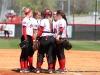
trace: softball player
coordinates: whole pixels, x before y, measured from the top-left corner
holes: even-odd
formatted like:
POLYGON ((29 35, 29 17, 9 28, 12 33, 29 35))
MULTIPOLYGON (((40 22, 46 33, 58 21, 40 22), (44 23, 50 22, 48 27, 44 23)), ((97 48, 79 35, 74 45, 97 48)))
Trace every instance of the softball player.
POLYGON ((53 65, 53 60, 52 53, 53 49, 54 41, 53 35, 50 28, 51 27, 50 23, 51 25, 50 20, 51 19, 48 19, 50 15, 51 18, 52 14, 51 10, 47 9, 45 10, 44 11, 43 16, 44 14, 44 19, 41 20, 40 28, 39 29, 38 33, 38 37, 42 36, 41 37, 40 47, 38 51, 37 62, 37 66, 36 73, 40 73, 40 71, 43 61, 44 56, 45 52, 48 60, 48 65, 49 69, 48 72, 51 73, 52 73, 53 65))
MULTIPOLYGON (((66 30, 67 32, 67 20, 65 15, 62 10, 58 10, 57 12, 57 16, 59 20, 58 24, 56 28, 57 33, 56 40, 66 40, 67 38, 66 34, 67 34, 66 30)), ((65 66, 65 61, 64 48, 64 42, 60 44, 57 44, 57 55, 60 67, 56 72, 59 73, 64 73, 65 71, 64 72, 65 66)))
POLYGON ((29 72, 28 67, 28 61, 29 63, 30 68, 32 66, 31 62, 32 64, 32 60, 31 56, 32 58, 34 51, 33 53, 32 46, 32 42, 34 38, 33 35, 33 27, 31 19, 32 15, 32 11, 29 9, 25 7, 24 6, 22 10, 24 11, 25 17, 22 22, 22 34, 21 41, 26 40, 28 41, 28 48, 26 49, 22 49, 20 57, 20 65, 21 69, 20 72, 26 72, 24 73, 29 72))
MULTIPOLYGON (((33 17, 31 18, 30 19, 32 23, 33 27, 33 34, 34 38, 33 41, 37 40, 36 39, 37 32, 38 26, 37 20, 38 16, 36 15, 38 15, 38 11, 34 11, 33 13, 33 17)), ((36 69, 32 66, 33 62, 33 57, 34 51, 29 52, 30 54, 28 56, 29 69, 30 71, 34 71, 36 69)))
MULTIPOLYGON (((57 46, 56 48, 57 44, 56 41, 57 31, 57 27, 59 26, 57 26, 59 22, 58 18, 57 17, 57 12, 53 12, 53 29, 55 41, 53 53, 53 68, 55 73, 55 70, 56 61, 57 51, 57 46)), ((66 68, 64 68, 65 73, 66 72, 66 68)))
MULTIPOLYGON (((37 20, 34 18, 30 18, 31 24, 32 22, 33 30, 33 36, 35 36, 31 39, 34 41, 36 40, 36 37, 37 33, 36 32, 38 28, 37 20)), ((33 62, 33 58, 34 50, 31 49, 28 55, 29 70, 32 71, 36 69, 32 66, 33 62)))
POLYGON ((4 41, 6 38, 6 33, 8 36, 9 41, 10 39, 10 35, 9 37, 10 32, 9 34, 9 28, 7 24, 5 25, 4 26, 4 41))
POLYGON ((36 9, 33 13, 33 19, 32 17, 33 21, 32 21, 34 25, 33 30, 34 28, 33 32, 34 40, 36 40, 37 32, 38 28, 38 24, 37 20, 39 11, 37 10, 36 9))
MULTIPOLYGON (((55 39, 57 35, 57 31, 56 28, 57 30, 58 21, 57 17, 56 12, 53 12, 53 27, 54 37, 55 39)), ((54 42, 55 42, 54 44, 53 55, 53 70, 55 70, 56 60, 56 51, 57 51, 56 47, 56 38, 54 42)))

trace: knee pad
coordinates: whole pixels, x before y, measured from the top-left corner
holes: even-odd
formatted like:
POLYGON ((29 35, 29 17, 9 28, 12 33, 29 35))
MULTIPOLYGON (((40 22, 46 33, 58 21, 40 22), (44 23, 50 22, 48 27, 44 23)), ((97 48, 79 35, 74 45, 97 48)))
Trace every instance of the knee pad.
POLYGON ((47 59, 49 64, 53 63, 53 59, 52 55, 46 55, 47 59))
POLYGON ((44 55, 42 54, 37 54, 37 61, 39 62, 43 62, 44 55))

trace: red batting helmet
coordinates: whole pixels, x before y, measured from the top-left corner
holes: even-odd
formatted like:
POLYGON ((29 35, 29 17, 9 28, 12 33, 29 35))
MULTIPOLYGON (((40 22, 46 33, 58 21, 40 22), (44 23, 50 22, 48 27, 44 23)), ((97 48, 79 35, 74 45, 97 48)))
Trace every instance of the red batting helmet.
POLYGON ((44 15, 49 15, 51 18, 52 14, 52 11, 49 9, 45 9, 44 11, 44 15))

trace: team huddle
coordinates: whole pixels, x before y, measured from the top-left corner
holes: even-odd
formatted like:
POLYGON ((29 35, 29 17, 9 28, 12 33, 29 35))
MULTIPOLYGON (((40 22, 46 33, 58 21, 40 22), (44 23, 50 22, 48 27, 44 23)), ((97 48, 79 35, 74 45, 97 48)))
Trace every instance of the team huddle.
MULTIPOLYGON (((64 49, 68 49, 68 46, 66 46, 69 42, 68 43, 67 32, 67 20, 65 15, 62 10, 56 10, 58 11, 51 13, 53 12, 49 9, 46 9, 40 13, 38 10, 35 10, 33 13, 31 9, 25 7, 24 6, 22 10, 24 11, 25 17, 22 22, 22 33, 21 42, 20 46, 22 50, 21 49, 20 62, 20 68, 21 66, 20 72, 23 73, 33 72, 37 73, 41 73, 42 70, 41 65, 42 67, 44 57, 46 56, 48 65, 48 71, 46 71, 50 74, 55 73, 65 73, 66 71, 65 65, 66 61, 66 59, 64 53, 64 49), (32 47, 34 43, 32 42, 37 41, 39 42, 39 47, 37 51, 37 62, 36 60, 37 64, 35 69, 33 66, 34 65, 32 65, 34 61, 33 56, 35 51, 32 47), (55 67, 57 58, 58 58, 59 64, 59 69, 57 70, 55 70, 55 67)), ((69 50, 72 46, 70 44, 69 50)))

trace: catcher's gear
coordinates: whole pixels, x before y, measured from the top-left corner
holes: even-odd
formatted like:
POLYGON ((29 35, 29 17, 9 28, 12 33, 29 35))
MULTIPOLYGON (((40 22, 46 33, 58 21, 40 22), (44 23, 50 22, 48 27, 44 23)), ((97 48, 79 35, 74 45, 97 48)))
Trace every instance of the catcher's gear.
POLYGON ((64 46, 66 50, 70 50, 72 48, 72 44, 68 41, 66 40, 64 44, 64 46))
POLYGON ((34 40, 33 42, 33 46, 32 47, 34 51, 38 50, 40 45, 40 42, 38 40, 34 40))
POLYGON ((28 47, 28 42, 29 41, 26 40, 22 41, 19 45, 21 49, 27 49, 28 47))

